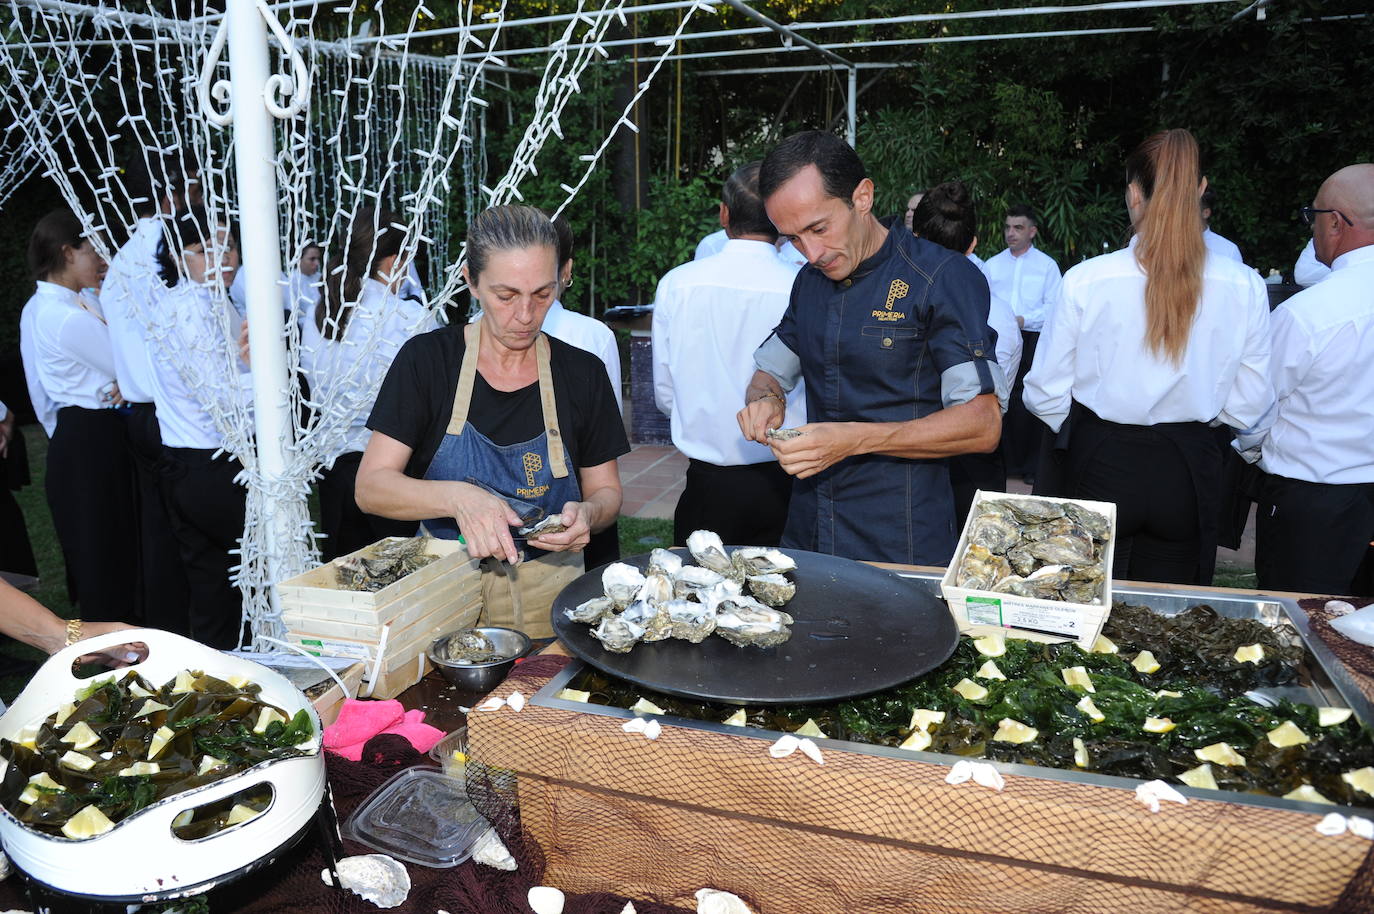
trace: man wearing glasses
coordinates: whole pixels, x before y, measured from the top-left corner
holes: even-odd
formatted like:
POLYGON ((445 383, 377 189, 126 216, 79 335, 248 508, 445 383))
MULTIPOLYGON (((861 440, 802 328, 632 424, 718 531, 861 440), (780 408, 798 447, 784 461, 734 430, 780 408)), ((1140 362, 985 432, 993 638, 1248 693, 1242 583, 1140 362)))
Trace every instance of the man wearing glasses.
POLYGON ((1330 278, 1289 298, 1273 312, 1271 373, 1277 399, 1270 426, 1252 439, 1238 442, 1243 449, 1262 444, 1259 467, 1265 472, 1258 501, 1256 567, 1260 589, 1331 594, 1355 594, 1359 568, 1374 535, 1374 291, 1374 164, 1357 164, 1339 170, 1323 183, 1312 205, 1301 209, 1301 219, 1311 227, 1317 260, 1331 268, 1330 278))

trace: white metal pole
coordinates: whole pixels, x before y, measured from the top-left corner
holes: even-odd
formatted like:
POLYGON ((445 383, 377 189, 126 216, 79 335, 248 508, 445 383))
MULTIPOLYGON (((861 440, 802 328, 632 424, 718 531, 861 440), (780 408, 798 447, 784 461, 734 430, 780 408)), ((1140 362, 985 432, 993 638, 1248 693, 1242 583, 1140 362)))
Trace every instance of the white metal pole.
MULTIPOLYGON (((270 491, 272 482, 283 477, 293 433, 287 398, 287 356, 284 329, 284 311, 277 283, 281 271, 273 124, 266 97, 270 68, 267 25, 253 0, 227 0, 227 23, 231 89, 230 98, 240 218, 240 234, 248 317, 255 414, 256 445, 259 471, 270 491)), ((290 533, 281 529, 282 513, 269 497, 265 510, 269 563, 270 599, 276 604, 275 582, 279 579, 276 563, 279 546, 290 540, 290 533)))
POLYGON ((848 70, 847 115, 847 138, 850 146, 857 151, 856 140, 857 127, 856 120, 857 81, 858 69, 854 66, 850 66, 848 70))

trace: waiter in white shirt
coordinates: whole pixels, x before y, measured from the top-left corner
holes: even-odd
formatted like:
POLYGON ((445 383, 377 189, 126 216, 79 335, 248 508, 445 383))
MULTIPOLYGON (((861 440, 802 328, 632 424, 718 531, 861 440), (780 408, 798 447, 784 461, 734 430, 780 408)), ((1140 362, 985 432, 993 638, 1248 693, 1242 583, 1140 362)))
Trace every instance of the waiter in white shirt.
POLYGON ((1029 414, 1023 402, 1025 376, 1032 364, 1041 332, 1060 296, 1061 274, 1054 260, 1033 245, 1038 232, 1038 219, 1033 209, 1026 205, 1016 205, 1008 210, 1004 223, 1004 237, 1007 247, 984 263, 984 269, 992 294, 1008 303, 1020 326, 1023 348, 1021 368, 1012 387, 1010 403, 1003 425, 1002 448, 1008 475, 1033 481, 1044 429, 1041 423, 1029 414))
POLYGON ((1353 593, 1354 579, 1374 533, 1374 301, 1374 164, 1357 164, 1341 169, 1324 181, 1311 206, 1302 208, 1302 218, 1311 225, 1317 259, 1332 269, 1329 278, 1287 299, 1272 313, 1272 375, 1277 401, 1271 423, 1261 434, 1237 442, 1242 450, 1261 444, 1260 468, 1265 472, 1257 508, 1256 568, 1260 588, 1324 594, 1353 593))
POLYGON ((1064 278, 1062 296, 1025 384, 1026 407, 1057 433, 1072 414, 1068 455, 1068 496, 1113 502, 1117 505, 1116 570, 1121 577, 1144 581, 1210 584, 1216 556, 1223 452, 1215 424, 1251 433, 1274 404, 1269 378, 1268 297, 1258 274, 1235 261, 1207 252, 1197 199, 1204 188, 1196 142, 1186 130, 1170 130, 1148 137, 1127 159, 1127 209, 1136 232, 1128 248, 1090 259, 1072 268, 1064 278))
POLYGON ((1204 225, 1203 239, 1208 250, 1218 255, 1239 262, 1244 262, 1239 248, 1235 243, 1213 231, 1210 225, 1210 220, 1219 210, 1217 194, 1210 186, 1202 195, 1200 199, 1201 213, 1204 225))
MULTIPOLYGON (((781 539, 793 482, 766 445, 745 440, 733 413, 722 405, 736 402, 755 372, 754 353, 786 311, 797 269, 777 258, 777 232, 769 218, 758 190, 759 161, 738 168, 724 184, 721 213, 729 239, 717 255, 674 268, 660 280, 655 296, 652 330, 655 403, 670 419, 673 444, 690 459, 685 485, 674 514, 674 542, 682 544, 693 530, 705 529, 717 532, 727 544, 776 546, 781 539)), ((806 423, 804 385, 798 384, 786 397, 786 428, 806 423)))
POLYGON ((145 157, 140 149, 124 177, 139 220, 129 238, 112 259, 102 287, 101 306, 108 328, 117 381, 124 405, 128 443, 135 466, 142 618, 148 626, 173 631, 185 631, 189 589, 162 490, 162 439, 153 399, 153 365, 155 358, 145 333, 156 285, 161 286, 154 255, 163 230, 160 214, 169 214, 183 205, 188 185, 175 155, 145 157))
MULTIPOLYGON (((975 205, 963 181, 952 181, 940 184, 921 195, 912 218, 913 234, 963 254, 981 270, 983 265, 972 253, 977 244, 975 205)), ((950 477, 954 495, 956 522, 962 523, 969 511, 976 491, 1006 491, 1006 472, 1002 455, 999 449, 988 453, 961 454, 950 458, 950 477)), ((991 296, 988 323, 996 338, 995 350, 998 364, 1006 377, 1015 377, 1021 361, 1022 342, 1018 324, 1007 303, 997 296, 991 296)))
POLYGON ((1296 261, 1293 271, 1293 282, 1304 287, 1314 285, 1331 275, 1331 268, 1320 262, 1317 258, 1313 240, 1309 239, 1296 261))

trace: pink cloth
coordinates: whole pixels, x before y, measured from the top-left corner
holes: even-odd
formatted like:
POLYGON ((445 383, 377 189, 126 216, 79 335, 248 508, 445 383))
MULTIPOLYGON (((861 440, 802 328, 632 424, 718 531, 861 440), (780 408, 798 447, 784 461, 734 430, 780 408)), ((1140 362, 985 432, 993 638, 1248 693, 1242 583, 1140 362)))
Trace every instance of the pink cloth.
POLYGON ((374 736, 382 733, 397 734, 404 738, 420 753, 428 752, 446 733, 424 723, 424 712, 419 710, 404 711, 399 701, 393 700, 382 701, 346 699, 336 722, 325 729, 323 735, 324 748, 352 761, 360 761, 364 744, 374 736))

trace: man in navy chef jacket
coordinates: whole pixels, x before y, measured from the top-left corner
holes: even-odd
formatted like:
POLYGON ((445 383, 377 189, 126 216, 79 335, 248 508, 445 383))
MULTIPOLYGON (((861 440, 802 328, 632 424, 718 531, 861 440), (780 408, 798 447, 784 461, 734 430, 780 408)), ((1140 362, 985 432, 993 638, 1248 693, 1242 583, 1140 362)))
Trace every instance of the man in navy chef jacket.
POLYGON ((964 257, 903 231, 889 231, 873 216, 874 186, 854 150, 832 134, 809 130, 783 140, 763 161, 759 186, 771 221, 807 258, 780 324, 755 352, 756 370, 737 418, 745 438, 769 444, 784 469, 795 478, 782 545, 865 560, 940 565, 949 562, 958 538, 946 458, 953 454, 991 452, 999 442, 1008 384, 995 359, 995 333, 988 327, 989 288, 981 272, 964 257), (809 421, 795 438, 773 438, 766 434, 784 420, 784 393, 804 378, 809 421))

